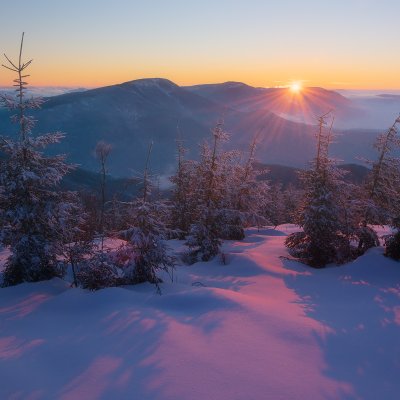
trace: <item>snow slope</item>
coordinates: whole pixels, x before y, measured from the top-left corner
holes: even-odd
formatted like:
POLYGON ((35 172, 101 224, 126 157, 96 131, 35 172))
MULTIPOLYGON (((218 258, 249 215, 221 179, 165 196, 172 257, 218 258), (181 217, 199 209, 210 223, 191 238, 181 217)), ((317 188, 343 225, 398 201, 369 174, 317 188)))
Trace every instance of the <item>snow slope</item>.
MULTIPOLYGON (((229 242, 224 245, 227 266, 217 259, 212 262, 178 267, 173 283, 166 281, 162 286, 163 295, 159 296, 151 285, 107 289, 92 293, 70 288, 68 283, 60 280, 0 289, 0 399, 159 399, 186 400, 337 399, 400 399, 400 265, 381 256, 382 249, 375 249, 349 265, 314 271, 282 256, 287 256, 283 243, 286 233, 293 230, 294 226, 282 226, 275 230, 249 230, 244 242, 229 242)), ((182 245, 178 242, 171 242, 176 250, 182 245)))

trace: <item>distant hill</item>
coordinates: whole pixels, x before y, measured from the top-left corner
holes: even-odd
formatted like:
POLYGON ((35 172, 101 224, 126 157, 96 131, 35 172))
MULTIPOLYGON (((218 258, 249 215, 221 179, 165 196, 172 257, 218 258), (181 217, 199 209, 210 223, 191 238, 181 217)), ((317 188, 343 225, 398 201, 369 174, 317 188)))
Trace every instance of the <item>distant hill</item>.
MULTIPOLYGON (((301 187, 301 183, 299 179, 299 174, 300 169, 286 166, 270 164, 261 164, 257 163, 255 167, 261 170, 264 169, 268 171, 262 178, 269 180, 273 184, 279 183, 286 187, 289 185, 293 185, 295 187, 301 187)), ((367 167, 355 164, 343 164, 337 166, 348 173, 344 177, 345 181, 356 184, 361 184, 365 179, 369 171, 367 167)))
MULTIPOLYGON (((169 81, 161 79, 147 79, 76 93, 70 93, 48 98, 42 109, 34 114, 38 121, 35 131, 40 132, 59 130, 67 133, 66 139, 53 151, 67 152, 70 161, 80 164, 84 169, 94 170, 98 167, 92 151, 99 140, 105 140, 113 145, 113 151, 110 157, 110 172, 116 176, 131 176, 133 170, 143 170, 148 143, 153 140, 154 144, 152 157, 154 169, 164 171, 174 164, 175 141, 178 123, 181 130, 189 139, 188 148, 196 149, 198 142, 208 135, 209 129, 223 112, 223 107, 183 89, 169 81)), ((0 133, 9 132, 11 128, 5 110, 2 109, 0 119, 0 133)))
MULTIPOLYGON (((37 96, 48 97, 55 96, 67 93, 77 92, 81 92, 87 90, 87 89, 79 87, 73 87, 51 86, 28 86, 26 92, 28 96, 37 96)), ((15 87, 11 87, 0 87, 0 92, 10 94, 15 93, 15 87)))
MULTIPOLYGON (((60 188, 63 190, 68 190, 82 192, 86 192, 98 194, 100 193, 100 183, 101 181, 99 173, 77 168, 66 175, 61 182, 60 188)), ((109 175, 106 180, 106 198, 111 199, 115 196, 119 199, 128 199, 138 194, 141 187, 136 180, 128 178, 116 178, 109 175)))
MULTIPOLYGON (((61 184, 62 190, 71 190, 81 192, 99 193, 100 189, 100 177, 99 173, 77 168, 65 176, 61 184)), ((261 179, 266 179, 273 184, 280 183, 285 188, 290 184, 297 188, 301 186, 298 176, 299 169, 297 168, 273 164, 264 164, 256 163, 256 169, 269 171, 266 174, 261 176, 261 179)), ((108 199, 112 199, 115 195, 118 199, 127 199, 131 198, 139 193, 141 186, 138 181, 130 178, 116 178, 109 175, 106 181, 106 195, 108 199)), ((353 164, 345 164, 338 167, 349 172, 345 176, 346 180, 353 183, 359 184, 363 182, 369 170, 364 166, 353 164)), ((161 190, 164 195, 168 196, 170 189, 165 185, 161 190)))
POLYGON ((191 86, 185 88, 208 99, 222 103, 231 108, 242 111, 254 111, 267 110, 276 114, 281 117, 304 123, 314 123, 317 116, 333 111, 337 117, 346 116, 358 115, 360 112, 349 99, 336 92, 317 87, 307 87, 298 92, 294 92, 289 88, 257 88, 238 82, 228 82, 219 84, 211 84, 191 86))
MULTIPOLYGON (((313 157, 315 149, 314 126, 296 121, 294 115, 284 118, 272 110, 274 96, 285 98, 289 95, 286 89, 269 89, 255 88, 239 83, 231 83, 215 85, 203 85, 189 88, 181 87, 168 80, 155 78, 138 80, 101 88, 65 94, 48 98, 42 109, 33 114, 38 121, 35 132, 63 131, 67 134, 65 141, 50 150, 55 153, 63 152, 67 154, 70 161, 79 164, 83 169, 97 171, 97 164, 92 151, 99 140, 104 140, 114 145, 109 161, 110 175, 123 177, 132 176, 133 171, 142 171, 149 142, 154 141, 151 165, 153 171, 166 175, 175 169, 175 139, 179 134, 189 151, 188 157, 196 159, 199 143, 210 137, 210 131, 220 118, 224 117, 226 131, 232 135, 228 147, 246 150, 256 133, 259 140, 257 158, 263 163, 302 167, 313 157)), ((374 157, 372 143, 377 131, 355 131, 344 131, 332 148, 332 154, 347 163, 355 163, 357 156, 374 157)), ((337 93, 311 87, 310 94, 313 100, 308 102, 314 111, 325 110, 325 105, 340 105, 341 109, 349 108, 346 99, 337 93), (318 105, 316 92, 325 100, 318 105)), ((12 134, 13 130, 6 110, 0 108, 0 134, 12 134)))

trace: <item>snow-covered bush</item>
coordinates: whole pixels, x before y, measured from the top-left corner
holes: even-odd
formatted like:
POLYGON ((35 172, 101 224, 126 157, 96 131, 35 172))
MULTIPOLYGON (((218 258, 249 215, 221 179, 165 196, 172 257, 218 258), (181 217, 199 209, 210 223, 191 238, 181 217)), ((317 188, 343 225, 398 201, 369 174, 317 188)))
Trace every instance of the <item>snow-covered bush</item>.
POLYGON ((109 287, 117 286, 120 282, 120 275, 118 269, 115 264, 115 259, 108 252, 97 252, 81 261, 76 277, 79 285, 82 287, 93 291, 109 287))
POLYGON ((127 284, 135 284, 145 282, 149 282, 158 285, 162 280, 158 275, 158 271, 164 270, 171 275, 175 264, 175 259, 168 254, 168 248, 163 238, 159 235, 149 232, 145 233, 142 229, 133 227, 124 233, 128 243, 119 250, 118 255, 120 261, 124 261, 123 269, 124 275, 123 281, 127 284))
POLYGON ((216 219, 219 227, 218 231, 219 233, 219 237, 224 240, 243 240, 245 236, 244 227, 249 219, 246 214, 237 210, 227 209, 222 209, 218 211, 218 215, 216 219))
POLYGON ((355 231, 355 235, 358 239, 358 245, 357 249, 358 251, 358 255, 362 255, 369 249, 373 247, 379 246, 380 244, 379 238, 376 232, 371 226, 359 225, 355 231))
POLYGON ((385 256, 386 256, 398 261, 400 260, 400 231, 398 231, 392 235, 389 235, 385 237, 385 256))
POLYGON ((158 271, 163 270, 171 274, 175 264, 175 259, 168 254, 168 247, 164 241, 168 236, 168 230, 164 223, 167 208, 163 202, 156 202, 146 201, 149 197, 149 192, 144 200, 144 196, 128 204, 127 212, 128 222, 129 226, 121 233, 121 237, 126 240, 126 244, 118 251, 118 256, 123 262, 124 279, 126 283, 134 284, 148 281, 157 285, 161 280, 157 275, 158 271))
POLYGON ((73 279, 72 285, 78 286, 79 282, 78 283, 77 273, 84 264, 95 254, 94 249, 94 231, 86 229, 90 216, 84 212, 83 207, 81 202, 76 201, 75 206, 71 211, 65 224, 66 228, 63 235, 63 241, 64 243, 62 257, 67 268, 70 265, 73 279))
POLYGON ((196 223, 192 224, 186 243, 189 248, 189 252, 186 257, 188 262, 191 264, 201 260, 202 261, 208 261, 218 254, 222 242, 220 239, 220 229, 218 219, 212 210, 204 210, 204 212, 196 223))

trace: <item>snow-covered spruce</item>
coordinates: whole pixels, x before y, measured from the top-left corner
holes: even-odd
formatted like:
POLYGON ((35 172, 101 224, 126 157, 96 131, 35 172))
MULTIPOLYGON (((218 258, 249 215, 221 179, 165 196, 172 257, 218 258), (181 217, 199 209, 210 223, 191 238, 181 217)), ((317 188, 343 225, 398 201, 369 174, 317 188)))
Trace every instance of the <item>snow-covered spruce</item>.
POLYGON ((181 239, 185 238, 189 232, 191 226, 194 222, 196 218, 196 206, 197 208, 195 173, 197 164, 195 161, 185 159, 186 150, 183 145, 183 142, 180 138, 177 142, 177 168, 176 172, 170 179, 174 186, 171 195, 171 202, 170 225, 177 232, 177 236, 181 239))
POLYGON ((209 261, 218 254, 222 242, 219 237, 220 236, 218 220, 215 210, 204 208, 197 223, 192 224, 186 244, 190 248, 187 257, 187 261, 192 264, 198 261, 209 261))
POLYGON ((238 151, 224 151, 221 146, 229 137, 223 128, 223 122, 219 121, 212 131, 212 143, 204 142, 200 148, 200 160, 196 162, 179 162, 177 173, 172 179, 176 186, 173 199, 174 208, 181 210, 188 209, 189 210, 186 226, 190 226, 187 244, 190 250, 188 257, 191 263, 200 260, 207 261, 218 254, 222 239, 240 240, 244 238, 244 226, 265 224, 266 220, 261 216, 267 203, 268 186, 265 182, 257 180, 259 173, 253 168, 256 140, 251 144, 249 155, 244 163, 241 162, 243 154, 238 151), (188 191, 182 191, 179 186, 183 182, 187 182, 185 187, 188 191))
POLYGON ((169 249, 166 244, 166 239, 170 237, 171 230, 166 226, 170 216, 170 209, 162 199, 154 200, 152 194, 155 188, 155 177, 150 174, 150 159, 153 143, 151 142, 149 146, 145 168, 143 174, 140 178, 143 184, 141 196, 133 201, 124 204, 127 221, 127 227, 119 234, 126 240, 126 244, 117 252, 117 263, 122 267, 123 273, 122 281, 126 284, 135 284, 145 282, 156 284, 158 292, 160 289, 158 284, 163 281, 157 274, 162 270, 168 273, 172 278, 172 273, 175 266, 175 258, 169 254, 169 249))
POLYGON ((80 263, 80 267, 76 275, 78 284, 85 289, 91 290, 93 291, 110 287, 118 286, 119 280, 118 281, 119 275, 118 270, 113 260, 108 253, 99 251, 93 253, 90 258, 84 260, 80 263))
MULTIPOLYGON (((236 218, 240 218, 242 227, 257 226, 259 227, 271 223, 264 211, 272 207, 271 196, 271 189, 266 179, 259 179, 261 175, 265 175, 269 172, 266 170, 258 170, 254 168, 256 148, 257 146, 257 135, 250 144, 247 158, 243 165, 240 161, 243 155, 240 154, 239 162, 234 163, 232 167, 230 180, 226 188, 226 191, 229 197, 230 208, 238 211, 236 218)), ((236 236, 231 239, 236 239, 236 236)))
POLYGON ((364 201, 364 209, 363 224, 377 224, 382 225, 388 223, 395 217, 399 210, 399 205, 398 190, 400 183, 400 159, 393 154, 400 146, 400 140, 397 126, 400 122, 400 117, 398 117, 388 131, 378 136, 374 146, 378 153, 378 157, 376 161, 365 160, 371 167, 371 171, 368 177, 364 188, 362 200, 364 201))
POLYGON ((345 220, 343 210, 346 206, 344 194, 346 185, 342 178, 343 173, 336 167, 333 161, 329 159, 328 151, 332 138, 332 126, 327 130, 326 114, 318 119, 317 144, 317 154, 311 165, 310 169, 301 173, 301 178, 305 191, 304 199, 296 216, 296 223, 304 230, 289 235, 285 242, 291 254, 313 267, 320 268, 331 262, 341 263, 348 259, 353 257, 353 249, 350 242, 348 222, 345 220))
MULTIPOLYGON (((49 157, 43 154, 46 147, 57 143, 64 137, 64 133, 56 132, 34 137, 32 132, 35 122, 33 117, 27 114, 28 110, 39 109, 44 100, 38 98, 26 98, 25 93, 26 83, 24 74, 31 61, 23 63, 20 56, 18 63, 13 63, 6 57, 9 64, 7 68, 17 73, 16 86, 16 97, 4 94, 0 95, 1 104, 13 113, 11 117, 12 121, 19 125, 18 137, 0 137, 0 151, 5 155, 1 162, 0 177, 0 184, 3 195, 0 200, 1 242, 10 248, 11 254, 6 263, 4 274, 4 285, 12 285, 27 281, 35 281, 49 279, 56 276, 61 276, 63 272, 57 257, 63 253, 64 235, 69 228, 70 214, 76 206, 76 198, 74 194, 55 191, 62 177, 72 168, 65 163, 65 156, 49 157)), ((20 54, 22 54, 23 40, 22 35, 20 54)))
POLYGON ((131 202, 129 219, 131 226, 120 234, 126 240, 126 244, 118 251, 119 263, 123 263, 124 279, 124 283, 129 284, 148 282, 158 285, 162 280, 158 277, 157 272, 162 269, 171 275, 175 264, 175 259, 168 254, 168 248, 164 241, 168 235, 168 231, 163 221, 166 211, 164 204, 161 202, 149 202, 141 199, 131 202))
MULTIPOLYGON (((163 270, 171 275, 175 264, 175 259, 169 255, 165 240, 170 237, 170 229, 166 226, 170 216, 170 210, 163 200, 154 201, 152 194, 154 187, 154 177, 150 174, 149 165, 152 146, 152 142, 149 147, 144 173, 134 179, 142 183, 141 195, 137 198, 130 201, 118 201, 114 199, 112 203, 112 215, 124 217, 117 220, 118 232, 108 232, 121 238, 125 241, 117 250, 110 252, 104 247, 104 222, 100 227, 100 238, 98 247, 82 264, 77 276, 80 283, 84 288, 95 290, 107 287, 148 282, 155 284, 159 290, 158 284, 162 281, 157 272, 163 270)), ((105 222, 107 214, 104 207, 105 167, 105 158, 100 154, 99 158, 102 166, 102 215, 101 219, 105 222)), ((101 144, 101 150, 105 146, 101 144)))
MULTIPOLYGON (((190 258, 193 262, 199 259, 207 261, 218 254, 222 232, 220 228, 222 227, 221 214, 223 210, 230 208, 229 187, 232 176, 232 164, 238 155, 235 151, 222 151, 220 148, 222 142, 228 140, 228 136, 223 127, 223 122, 220 120, 212 131, 212 145, 210 146, 208 142, 204 142, 201 146, 200 159, 196 167, 194 179, 196 183, 195 192, 195 198, 197 202, 196 211, 196 219, 190 229, 190 233, 187 241, 190 251, 190 258)), ((236 239, 240 239, 244 237, 243 227, 239 224, 233 228, 236 239)), ((230 238, 231 232, 227 232, 227 226, 223 226, 226 240, 230 238)))
POLYGON ((400 227, 399 219, 400 213, 399 186, 400 188, 400 159, 393 154, 400 147, 400 139, 398 135, 398 125, 400 122, 400 117, 398 117, 390 128, 384 133, 378 136, 375 147, 378 152, 378 159, 374 162, 367 160, 367 163, 372 167, 362 191, 359 200, 361 205, 360 230, 365 234, 359 238, 359 248, 364 249, 380 245, 376 233, 368 224, 391 225, 396 231, 393 235, 389 235, 385 240, 386 248, 386 255, 395 259, 399 259, 400 249, 400 238, 397 232, 400 227))

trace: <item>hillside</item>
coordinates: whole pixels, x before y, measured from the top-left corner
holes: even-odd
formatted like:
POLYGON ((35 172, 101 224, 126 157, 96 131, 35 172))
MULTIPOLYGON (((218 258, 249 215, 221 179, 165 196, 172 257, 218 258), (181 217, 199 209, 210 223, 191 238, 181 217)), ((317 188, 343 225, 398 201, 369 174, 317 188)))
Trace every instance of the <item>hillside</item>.
MULTIPOLYGON (((81 192, 87 192, 96 194, 100 194, 100 183, 101 181, 99 173, 78 168, 65 175, 61 183, 60 188, 63 190, 69 190, 81 192)), ((118 199, 127 199, 137 195, 141 187, 137 179, 127 178, 118 178, 108 175, 106 179, 106 186, 105 188, 106 198, 111 199, 116 195, 118 199)))
POLYGON ((334 112, 337 117, 356 115, 359 111, 354 106, 351 100, 334 91, 330 91, 319 87, 307 87, 298 92, 294 92, 289 88, 257 88, 238 82, 225 82, 227 83, 190 86, 186 88, 192 92, 214 101, 222 103, 229 107, 239 110, 246 111, 268 110, 280 115, 292 119, 297 119, 306 123, 313 123, 316 115, 321 115, 331 110, 334 112))
MULTIPOLYGON (((150 284, 113 288, 92 292, 70 287, 69 282, 57 279, 0 289, 0 372, 2 379, 0 399, 78 399, 205 400, 223 400, 330 399, 397 400, 400 389, 398 375, 400 348, 398 337, 400 321, 400 271, 398 263, 382 256, 382 248, 372 249, 354 262, 340 267, 332 266, 325 269, 311 269, 289 259, 283 243, 287 233, 295 230, 295 226, 285 225, 276 229, 248 230, 245 241, 225 243, 223 249, 228 263, 224 266, 217 257, 213 262, 177 267, 173 282, 165 275, 161 297, 150 284)), ((177 254, 184 249, 181 242, 171 241, 170 245, 177 254)), ((119 246, 114 242, 108 242, 109 246, 119 246)))
MULTIPOLYGON (((269 181, 273 184, 281 184, 285 187, 292 185, 297 188, 301 187, 301 184, 298 173, 301 169, 297 168, 273 164, 263 164, 257 163, 256 166, 259 170, 264 170, 268 171, 267 173, 262 175, 260 179, 265 179, 269 181)), ((361 184, 365 179, 369 171, 369 169, 364 166, 355 164, 343 164, 338 166, 341 170, 345 171, 344 180, 356 184, 361 184)))
MULTIPOLYGON (((81 168, 77 168, 65 176, 61 183, 61 189, 66 190, 70 190, 82 192, 83 191, 94 193, 99 193, 100 187, 100 178, 99 173, 86 170, 81 168)), ((274 164, 264 164, 256 163, 256 168, 268 171, 266 174, 261 175, 260 179, 265 179, 274 184, 281 184, 286 188, 289 184, 295 187, 300 187, 300 183, 298 175, 299 168, 285 166, 274 164)), ((137 179, 129 178, 118 178, 108 175, 106 182, 106 195, 109 199, 115 196, 120 199, 127 199, 137 194, 141 187, 140 183, 137 179)), ((338 167, 346 171, 345 180, 354 183, 359 184, 363 182, 369 170, 364 166, 353 164, 345 164, 338 167)), ((161 189, 166 196, 169 196, 170 183, 166 176, 161 189)))
MULTIPOLYGON (((288 165, 294 167, 302 167, 314 154, 314 126, 280 117, 266 106, 261 107, 233 108, 220 98, 211 99, 164 79, 142 79, 117 85, 80 92, 74 92, 48 98, 42 109, 34 114, 38 122, 35 132, 46 132, 59 130, 67 133, 65 141, 52 151, 67 153, 70 161, 79 164, 83 169, 97 170, 96 161, 93 156, 93 150, 98 140, 105 140, 111 143, 114 148, 109 161, 110 173, 115 176, 127 177, 143 169, 147 148, 150 141, 154 141, 152 157, 152 169, 156 172, 167 175, 175 168, 175 139, 180 135, 189 151, 188 157, 196 157, 199 143, 210 136, 210 130, 223 115, 225 122, 225 128, 231 135, 230 147, 246 150, 253 137, 257 134, 260 142, 257 157, 261 163, 288 165)), ((374 157, 371 144, 376 135, 377 131, 344 131, 332 148, 332 154, 347 163, 357 163, 357 156, 374 157)), ((5 110, 0 110, 0 133, 10 134, 14 131, 5 110)), ((260 89, 239 85, 239 93, 237 97, 247 101, 245 95, 260 89)), ((338 95, 333 92, 325 91, 327 96, 335 103, 338 95)))

